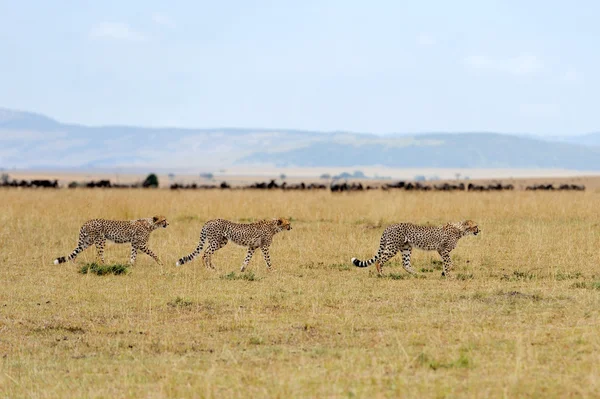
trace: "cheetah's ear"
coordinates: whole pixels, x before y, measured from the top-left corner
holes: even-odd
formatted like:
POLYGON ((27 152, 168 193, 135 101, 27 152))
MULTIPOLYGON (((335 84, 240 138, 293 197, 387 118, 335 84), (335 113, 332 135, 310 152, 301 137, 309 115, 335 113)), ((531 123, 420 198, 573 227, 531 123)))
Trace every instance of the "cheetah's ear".
POLYGON ((161 218, 158 216, 154 216, 153 218, 153 222, 155 223, 161 218))
POLYGON ((283 223, 283 220, 281 218, 277 218, 279 219, 276 219, 278 227, 279 225, 280 227, 283 223))

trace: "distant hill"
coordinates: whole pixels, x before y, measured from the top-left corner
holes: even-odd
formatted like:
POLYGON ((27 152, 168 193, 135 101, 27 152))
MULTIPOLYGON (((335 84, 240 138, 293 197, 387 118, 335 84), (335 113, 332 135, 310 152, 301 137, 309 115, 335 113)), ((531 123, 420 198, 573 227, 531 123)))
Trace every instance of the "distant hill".
POLYGON ((351 144, 331 142, 314 143, 306 147, 277 153, 259 152, 241 159, 239 163, 272 163, 278 166, 337 166, 374 165, 379 164, 398 168, 421 167, 451 168, 559 168, 581 170, 600 170, 600 149, 565 143, 550 142, 514 136, 489 133, 466 133, 462 134, 424 134, 411 137, 412 141, 403 145, 395 145, 393 138, 386 142, 364 143, 358 146, 351 144))
POLYGON ((593 146, 600 147, 600 132, 594 132, 596 133, 591 133, 583 135, 565 138, 563 138, 563 141, 568 142, 573 144, 577 144, 587 146, 593 146))
POLYGON ((377 165, 402 168, 421 167, 454 168, 552 168, 580 170, 600 170, 600 133, 568 138, 562 141, 489 133, 471 133, 396 135, 385 136, 342 132, 322 132, 276 129, 246 129, 226 128, 204 129, 152 128, 125 126, 103 126, 95 127, 73 124, 65 124, 43 115, 0 108, 0 168, 87 169, 142 169, 155 168, 181 170, 216 170, 233 166, 247 165, 303 167, 344 167, 377 165))
POLYGON ((47 130, 57 129, 60 127, 60 123, 45 116, 33 113, 17 111, 0 108, 0 129, 34 130, 46 131, 47 130))

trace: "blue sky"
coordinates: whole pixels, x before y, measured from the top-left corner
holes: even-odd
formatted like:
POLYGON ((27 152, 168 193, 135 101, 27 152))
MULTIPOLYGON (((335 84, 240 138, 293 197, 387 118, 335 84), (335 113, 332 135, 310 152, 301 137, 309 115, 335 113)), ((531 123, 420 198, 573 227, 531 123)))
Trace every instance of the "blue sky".
POLYGON ((326 1, 84 1, 0 1, 0 106, 43 113, 62 121, 95 125, 118 124, 151 126, 288 128, 383 133, 407 133, 437 131, 488 131, 550 135, 574 135, 600 130, 598 107, 600 56, 598 51, 600 3, 591 1, 326 1))

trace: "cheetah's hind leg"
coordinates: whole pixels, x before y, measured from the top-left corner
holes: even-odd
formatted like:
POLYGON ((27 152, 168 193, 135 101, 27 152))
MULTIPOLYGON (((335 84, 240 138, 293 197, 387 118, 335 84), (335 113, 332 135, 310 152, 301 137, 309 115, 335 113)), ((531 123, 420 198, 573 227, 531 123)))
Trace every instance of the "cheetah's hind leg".
POLYGON ((383 276, 383 269, 381 263, 378 261, 377 260, 375 264, 378 275, 383 276))

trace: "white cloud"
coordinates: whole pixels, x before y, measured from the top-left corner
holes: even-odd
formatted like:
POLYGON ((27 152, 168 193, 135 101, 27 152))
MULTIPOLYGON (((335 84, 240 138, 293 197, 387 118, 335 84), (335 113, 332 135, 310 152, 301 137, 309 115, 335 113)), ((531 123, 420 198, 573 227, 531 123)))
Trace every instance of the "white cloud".
POLYGON ((108 39, 126 41, 138 42, 146 40, 146 37, 141 33, 134 30, 128 25, 123 23, 103 22, 93 27, 90 32, 90 37, 97 39, 108 39))
POLYGON ((428 34, 420 34, 417 38, 417 44, 424 47, 431 46, 437 43, 436 39, 432 36, 428 34))
POLYGON ((156 12, 152 14, 152 20, 158 25, 169 27, 171 28, 175 26, 175 24, 171 17, 161 13, 156 12))
POLYGON ((535 56, 531 55, 522 55, 514 57, 501 59, 478 55, 473 55, 465 58, 465 64, 472 69, 485 70, 507 73, 514 75, 531 75, 543 68, 542 62, 535 56))

